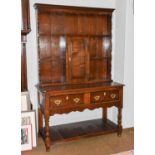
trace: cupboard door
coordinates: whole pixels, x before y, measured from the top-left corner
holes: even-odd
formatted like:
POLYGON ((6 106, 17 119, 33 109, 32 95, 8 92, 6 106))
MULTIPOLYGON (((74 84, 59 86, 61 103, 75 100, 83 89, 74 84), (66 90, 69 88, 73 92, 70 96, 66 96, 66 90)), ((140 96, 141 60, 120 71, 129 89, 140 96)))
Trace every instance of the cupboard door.
POLYGON ((78 82, 82 82, 86 81, 87 77, 87 63, 88 63, 87 45, 88 39, 83 37, 69 37, 67 41, 68 45, 68 50, 67 55, 68 53, 67 59, 68 57, 67 64, 68 78, 68 82, 74 83, 78 82))

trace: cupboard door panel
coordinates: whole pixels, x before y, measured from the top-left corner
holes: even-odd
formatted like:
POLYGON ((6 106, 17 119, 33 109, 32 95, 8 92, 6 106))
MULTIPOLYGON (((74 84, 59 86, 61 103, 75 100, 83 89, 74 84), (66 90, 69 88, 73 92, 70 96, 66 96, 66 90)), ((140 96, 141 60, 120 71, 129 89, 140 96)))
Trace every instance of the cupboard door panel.
POLYGON ((68 68, 69 66, 69 71, 68 76, 70 77, 68 77, 70 82, 82 82, 86 80, 86 60, 87 62, 86 57, 87 48, 86 46, 87 40, 86 38, 76 37, 70 37, 72 38, 68 38, 68 50, 69 58, 68 60, 69 64, 68 68))

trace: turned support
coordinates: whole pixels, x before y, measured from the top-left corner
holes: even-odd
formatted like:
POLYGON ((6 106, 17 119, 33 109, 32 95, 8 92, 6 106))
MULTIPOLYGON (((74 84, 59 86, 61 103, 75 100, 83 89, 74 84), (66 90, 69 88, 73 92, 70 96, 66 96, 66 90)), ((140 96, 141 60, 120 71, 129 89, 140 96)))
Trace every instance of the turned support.
POLYGON ((38 125, 39 131, 43 128, 43 115, 39 107, 38 109, 38 114, 39 124, 38 122, 39 127, 38 125))
POLYGON ((102 112, 102 117, 104 122, 106 123, 107 121, 107 108, 101 108, 103 109, 102 112))
POLYGON ((118 108, 118 136, 121 136, 122 132, 122 108, 118 108))
POLYGON ((49 121, 49 117, 47 114, 45 117, 45 141, 46 151, 50 151, 50 134, 49 121))

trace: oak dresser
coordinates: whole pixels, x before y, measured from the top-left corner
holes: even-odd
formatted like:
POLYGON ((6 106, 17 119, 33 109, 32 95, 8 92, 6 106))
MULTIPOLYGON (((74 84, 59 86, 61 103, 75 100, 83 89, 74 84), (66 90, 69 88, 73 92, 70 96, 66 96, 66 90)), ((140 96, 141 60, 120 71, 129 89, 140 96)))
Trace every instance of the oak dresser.
POLYGON ((114 10, 112 9, 91 8, 81 7, 62 6, 39 4, 35 4, 37 19, 37 29, 38 51, 39 82, 37 85, 39 104, 39 131, 45 141, 46 150, 49 151, 51 144, 67 141, 75 139, 114 132, 116 132, 121 136, 122 128, 121 121, 122 117, 123 97, 123 84, 116 83, 111 78, 112 44, 112 14, 114 10), (86 109, 92 110, 98 108, 103 108, 103 114, 101 119, 90 120, 81 122, 59 125, 50 127, 49 122, 50 116, 76 111, 82 111, 86 109), (114 106, 118 108, 118 125, 108 119, 107 114, 107 109, 114 106), (43 125, 43 118, 45 121, 45 128, 43 125))

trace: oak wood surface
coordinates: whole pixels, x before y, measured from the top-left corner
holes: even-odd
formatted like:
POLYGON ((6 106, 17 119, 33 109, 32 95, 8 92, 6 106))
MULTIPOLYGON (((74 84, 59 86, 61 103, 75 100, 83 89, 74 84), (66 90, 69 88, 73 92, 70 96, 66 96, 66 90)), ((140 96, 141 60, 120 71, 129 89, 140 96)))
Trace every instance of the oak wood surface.
POLYGON ((36 4, 37 18, 37 29, 38 51, 39 82, 36 86, 38 91, 38 97, 41 98, 39 105, 39 121, 41 124, 39 128, 45 140, 46 151, 50 151, 50 146, 54 141, 56 139, 65 139, 67 142, 67 138, 72 139, 75 137, 81 137, 89 135, 94 135, 111 132, 117 132, 120 136, 122 131, 121 118, 122 120, 121 113, 123 105, 123 84, 113 82, 111 76, 112 45, 111 22, 113 9, 90 8, 80 7, 58 6, 54 5, 36 4), (53 126, 51 129, 48 123, 51 115, 67 113, 74 111, 82 111, 86 109, 92 110, 97 108, 102 108, 103 112, 102 119, 97 123, 99 121, 91 121, 87 124, 81 122, 77 128, 82 130, 77 130, 77 135, 74 131, 67 133, 70 129, 62 131, 62 126, 58 129, 63 132, 62 136, 59 132, 55 132, 53 126), (110 123, 108 119, 107 109, 114 106, 118 108, 118 123, 117 125, 110 123), (45 120, 45 128, 43 128, 43 117, 45 120), (54 135, 61 135, 59 138, 57 136, 54 140, 54 135), (98 124, 96 129, 94 124, 98 124), (51 130, 55 133, 53 136, 51 130))
MULTIPOLYGON (((117 131, 117 125, 112 122, 109 120, 108 119, 105 125, 102 119, 96 119, 94 120, 90 120, 81 122, 71 123, 66 125, 66 124, 54 126, 50 127, 50 138, 52 143, 60 143, 69 141, 82 138, 89 137, 96 135, 98 135, 110 133, 117 131)), ((44 130, 46 129, 42 128, 40 131, 45 140, 44 130)))
POLYGON ((38 16, 37 14, 38 35, 39 65, 39 77, 41 85, 51 84, 55 84, 70 83, 68 84, 77 83, 89 83, 99 81, 111 81, 111 23, 112 9, 93 9, 83 8, 55 6, 47 5, 39 5, 36 5, 38 9, 37 8, 38 16))

